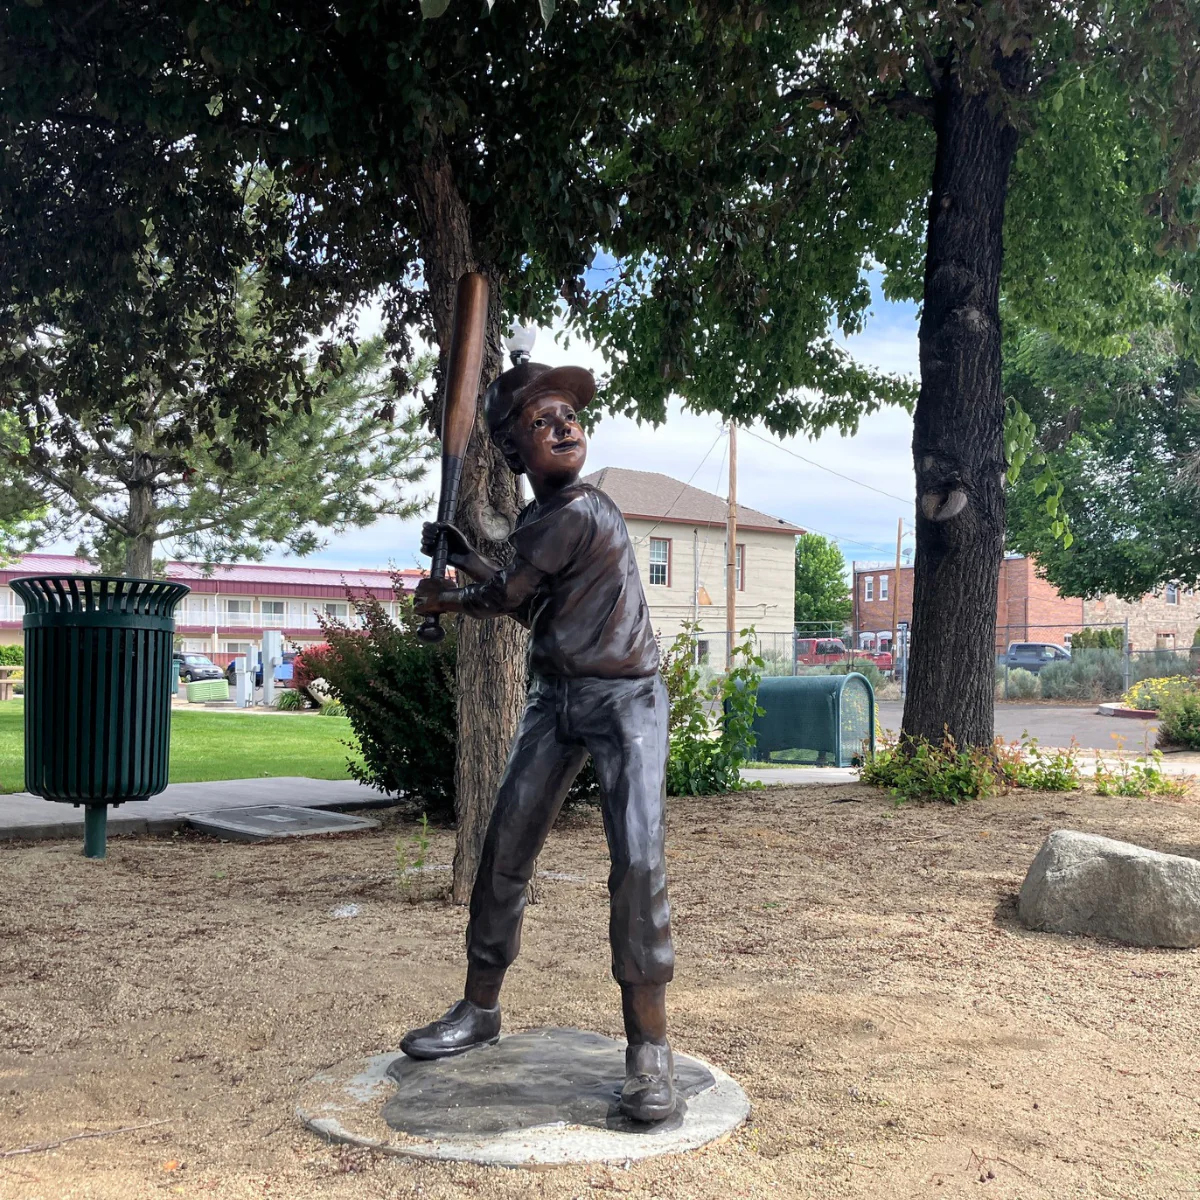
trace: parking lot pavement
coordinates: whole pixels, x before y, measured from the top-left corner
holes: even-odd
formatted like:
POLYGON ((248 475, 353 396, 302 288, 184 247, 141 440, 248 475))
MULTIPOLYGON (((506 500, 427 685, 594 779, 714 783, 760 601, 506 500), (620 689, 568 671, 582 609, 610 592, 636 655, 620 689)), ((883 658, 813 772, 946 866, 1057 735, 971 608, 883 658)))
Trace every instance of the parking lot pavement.
MULTIPOLYGON (((1006 741, 1018 741, 1026 733, 1047 747, 1066 747, 1074 739, 1081 748, 1114 753, 1121 749, 1128 754, 1142 753, 1154 747, 1158 721, 1105 717, 1098 714, 1095 706, 997 703, 995 707, 995 732, 1006 741)), ((883 729, 898 730, 901 722, 902 701, 882 701, 878 704, 880 725, 883 729)))

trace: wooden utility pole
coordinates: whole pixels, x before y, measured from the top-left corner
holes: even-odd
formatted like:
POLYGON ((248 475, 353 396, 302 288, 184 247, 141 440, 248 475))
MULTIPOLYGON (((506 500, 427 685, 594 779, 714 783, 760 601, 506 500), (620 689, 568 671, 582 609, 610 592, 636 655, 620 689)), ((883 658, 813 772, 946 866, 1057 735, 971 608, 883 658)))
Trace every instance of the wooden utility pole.
POLYGON ((729 466, 728 489, 726 591, 727 661, 731 664, 736 631, 736 607, 737 585, 736 559, 737 517, 737 467, 736 424, 731 420, 729 424, 729 466))
POLYGON ((895 575, 893 582, 892 642, 891 649, 894 671, 898 658, 898 638, 900 587, 901 581, 901 546, 903 535, 903 519, 898 520, 895 575))

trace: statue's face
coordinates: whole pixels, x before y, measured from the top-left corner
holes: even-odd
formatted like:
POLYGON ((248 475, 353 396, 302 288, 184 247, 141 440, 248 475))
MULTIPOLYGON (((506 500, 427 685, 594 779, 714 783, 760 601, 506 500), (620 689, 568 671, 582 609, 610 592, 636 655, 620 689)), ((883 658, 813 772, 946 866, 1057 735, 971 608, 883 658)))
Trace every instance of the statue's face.
POLYGON ((557 393, 549 393, 530 402, 518 415, 510 435, 520 458, 530 476, 551 480, 577 476, 582 469, 586 458, 587 439, 577 419, 572 399, 557 393))

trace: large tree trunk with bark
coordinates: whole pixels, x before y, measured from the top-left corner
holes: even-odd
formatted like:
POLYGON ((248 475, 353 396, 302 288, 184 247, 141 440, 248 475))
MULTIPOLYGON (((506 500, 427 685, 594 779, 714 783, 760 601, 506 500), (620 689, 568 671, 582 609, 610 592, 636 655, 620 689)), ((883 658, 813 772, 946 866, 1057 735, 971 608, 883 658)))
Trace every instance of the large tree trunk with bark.
MULTIPOLYGON (((509 618, 486 620, 458 619, 456 799, 456 847, 451 898, 458 903, 468 902, 500 778, 523 706, 525 694, 526 630, 509 618)), ((485 389, 503 367, 500 295, 501 283, 475 255, 466 208, 455 185, 446 154, 436 146, 414 173, 414 190, 422 228, 422 256, 432 315, 443 360, 449 348, 456 284, 463 271, 478 270, 490 279, 489 321, 482 382, 485 389)), ((512 555, 508 540, 522 501, 520 484, 488 437, 481 404, 463 466, 457 523, 483 555, 504 563, 512 555)))
MULTIPOLYGON (((902 727, 903 736, 941 741, 946 731, 961 745, 988 746, 994 738, 994 648, 998 578, 1004 543, 1005 514, 999 294, 1003 224, 1009 175, 1019 138, 1000 107, 983 95, 966 95, 953 77, 942 86, 936 99, 937 150, 929 217, 923 312, 919 331, 921 383, 915 414, 913 448, 917 488, 916 539, 911 658, 902 727)), ((1023 68, 1016 60, 1002 60, 1001 71, 1010 87, 1023 68)))
POLYGON ((129 487, 129 505, 128 528, 137 531, 127 542, 124 573, 126 577, 148 579, 153 577, 153 553, 155 544, 154 521, 155 500, 149 482, 129 487))

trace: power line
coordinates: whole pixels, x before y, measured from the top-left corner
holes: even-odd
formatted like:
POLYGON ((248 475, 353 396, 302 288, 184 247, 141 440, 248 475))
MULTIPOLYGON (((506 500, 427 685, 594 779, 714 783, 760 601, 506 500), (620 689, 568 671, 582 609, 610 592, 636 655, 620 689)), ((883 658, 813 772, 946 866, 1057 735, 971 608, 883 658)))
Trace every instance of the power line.
POLYGON ((900 497, 837 471, 805 456, 778 442, 758 434, 751 429, 743 427, 743 431, 763 442, 787 453, 808 464, 856 485, 902 503, 911 508, 914 504, 914 499, 900 497))

